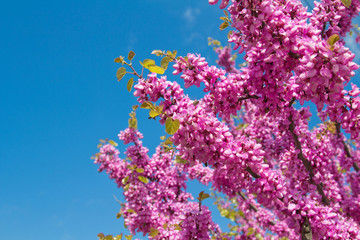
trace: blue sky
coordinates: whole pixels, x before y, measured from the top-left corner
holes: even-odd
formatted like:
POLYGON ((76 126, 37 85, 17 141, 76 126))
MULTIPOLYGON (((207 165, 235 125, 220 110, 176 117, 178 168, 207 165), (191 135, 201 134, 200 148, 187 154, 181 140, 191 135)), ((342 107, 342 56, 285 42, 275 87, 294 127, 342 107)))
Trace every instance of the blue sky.
MULTIPOLYGON (((115 234, 125 232, 122 221, 115 218, 119 206, 112 195, 121 198, 121 193, 104 173, 100 174, 90 158, 96 152, 99 139, 110 138, 115 140, 119 131, 127 127, 128 114, 136 99, 126 91, 126 79, 119 83, 114 76, 119 65, 113 62, 115 57, 127 54, 130 49, 136 52, 135 62, 155 56, 149 54, 154 49, 177 50, 180 55, 192 52, 206 56, 212 65, 215 61, 215 55, 207 44, 208 36, 225 42, 225 34, 218 30, 223 12, 216 6, 210 6, 206 0, 147 0, 71 1, 8 1, 1 6, 0 25, 3 33, 0 39, 1 72, 0 105, 1 115, 0 134, 1 138, 0 151, 0 235, 2 239, 57 239, 62 240, 95 239, 99 232, 115 234)), ((139 128, 144 134, 144 143, 152 153, 165 129, 158 122, 147 120, 147 111, 138 111, 139 128)), ((194 184, 189 187, 196 194, 203 189, 194 184)), ((198 96, 198 91, 190 90, 190 96, 198 96)), ((216 213, 214 221, 222 221, 216 213)), ((180 78, 171 76, 174 81, 180 78)), ((122 145, 119 150, 125 151, 122 145)))
MULTIPOLYGON (((113 62, 115 57, 127 54, 130 49, 136 52, 135 62, 151 57, 150 52, 155 49, 178 50, 179 54, 194 52, 210 57, 209 61, 214 63, 215 56, 207 43, 208 36, 225 39, 219 29, 221 12, 218 7, 210 6, 206 0, 196 1, 191 0, 171 1, 160 0, 66 1, 8 1, 1 6, 0 25, 3 33, 0 42, 1 68, 0 108, 2 113, 0 128, 1 137, 0 152, 1 165, 0 172, 0 234, 2 239, 59 239, 63 240, 80 239, 95 239, 99 232, 118 234, 123 231, 123 222, 115 217, 119 207, 113 196, 120 198, 121 193, 105 174, 99 174, 90 157, 96 152, 99 139, 104 138, 116 139, 118 132, 127 127, 128 114, 136 99, 126 91, 126 79, 119 83, 115 74, 119 65, 113 62)), ((143 114, 139 111, 139 128, 145 135, 144 143, 152 153, 165 129, 157 122, 146 119, 147 111, 143 110, 143 114)))

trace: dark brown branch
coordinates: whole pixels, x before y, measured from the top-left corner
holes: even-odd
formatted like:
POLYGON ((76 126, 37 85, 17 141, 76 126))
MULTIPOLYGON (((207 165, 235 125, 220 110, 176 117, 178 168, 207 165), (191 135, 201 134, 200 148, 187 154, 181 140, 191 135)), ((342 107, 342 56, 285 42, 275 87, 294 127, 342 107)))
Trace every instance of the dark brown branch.
POLYGON ((291 98, 293 99, 289 102, 288 107, 292 106, 292 105, 296 100, 296 98, 291 98))
MULTIPOLYGON (((342 142, 344 146, 344 151, 346 156, 350 158, 352 158, 352 155, 351 157, 350 151, 347 145, 343 139, 342 142)), ((341 129, 340 129, 341 127, 339 122, 335 122, 336 130, 338 139, 339 138, 340 138, 341 129)), ((356 172, 359 172, 360 170, 360 169, 357 163, 355 162, 354 161, 353 166, 356 172)))
POLYGON ((247 166, 246 171, 249 172, 252 177, 256 178, 260 178, 260 176, 256 173, 249 167, 248 168, 247 166))
POLYGON ((239 193, 239 194, 243 200, 247 200, 245 194, 242 192, 239 193))
MULTIPOLYGON (((250 203, 249 204, 250 209, 256 212, 258 211, 257 207, 254 205, 250 203)), ((248 200, 247 199, 244 193, 242 192, 239 193, 239 194, 244 201, 248 200)))
MULTIPOLYGON (((257 212, 258 212, 258 208, 254 205, 250 203, 249 204, 249 208, 254 211, 257 212)), ((248 200, 247 199, 244 193, 242 192, 239 193, 239 194, 244 201, 248 200)), ((276 224, 273 220, 269 220, 269 224, 273 226, 277 225, 276 224)))
POLYGON ((321 182, 320 184, 315 184, 313 180, 314 174, 312 166, 310 161, 308 159, 307 160, 303 154, 301 144, 297 136, 294 131, 295 127, 295 124, 293 120, 292 115, 290 115, 289 120, 291 123, 289 126, 289 130, 291 133, 293 137, 295 144, 296 149, 300 150, 300 152, 297 156, 299 160, 300 159, 308 172, 309 172, 310 180, 312 184, 316 185, 317 189, 319 193, 322 197, 322 203, 325 205, 329 205, 330 203, 329 199, 326 196, 323 190, 323 186, 321 182))
POLYGON ((324 38, 325 36, 324 37, 326 26, 326 22, 324 22, 322 31, 321 32, 321 37, 324 38))
POLYGON ((314 175, 312 167, 310 161, 307 160, 303 154, 301 144, 299 140, 297 135, 296 135, 294 131, 295 127, 295 124, 292 118, 292 115, 290 115, 289 120, 291 123, 289 126, 289 130, 291 133, 293 137, 295 144, 296 149, 300 150, 300 152, 298 155, 298 157, 302 162, 309 173, 311 179, 311 181, 314 175))
POLYGON ((307 217, 303 218, 304 222, 301 227, 301 239, 304 240, 310 240, 314 239, 312 237, 312 233, 311 226, 309 222, 307 217))
POLYGON ((250 203, 249 205, 250 209, 251 209, 256 212, 258 211, 257 207, 254 205, 250 203))
MULTIPOLYGON (((300 153, 298 154, 298 158, 301 159, 304 165, 309 172, 310 174, 311 181, 313 184, 312 177, 314 176, 312 167, 310 162, 303 156, 301 145, 298 139, 298 136, 294 133, 295 125, 292 118, 292 115, 290 115, 289 119, 291 123, 289 127, 289 129, 294 139, 296 148, 300 150, 300 153)), ((311 226, 306 216, 302 225, 301 223, 302 240, 312 240, 312 233, 311 226)), ((322 184, 316 184, 317 189, 319 193, 322 197, 322 201, 324 205, 329 205, 329 202, 330 203, 323 190, 322 184)), ((247 166, 246 170, 251 176, 255 178, 255 179, 260 178, 260 177, 261 176, 254 172, 251 168, 247 166)), ((250 209, 254 210, 256 212, 259 210, 254 206, 250 203, 250 209)), ((245 201, 246 199, 245 195, 241 192, 239 194, 245 201)), ((274 226, 277 224, 273 221, 269 220, 269 224, 274 226)), ((290 106, 294 103, 296 99, 294 99, 289 103, 289 107, 290 106)), ((283 199, 278 198, 279 200, 283 202, 283 199)))
POLYGON ((238 101, 238 102, 249 99, 258 99, 261 97, 254 95, 247 95, 249 96, 239 98, 238 101))

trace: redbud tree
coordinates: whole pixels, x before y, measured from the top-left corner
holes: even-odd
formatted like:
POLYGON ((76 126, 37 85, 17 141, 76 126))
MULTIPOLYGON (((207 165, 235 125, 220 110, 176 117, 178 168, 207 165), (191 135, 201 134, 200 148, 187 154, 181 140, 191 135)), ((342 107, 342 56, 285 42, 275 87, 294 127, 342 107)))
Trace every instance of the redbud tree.
MULTIPOLYGON (((135 54, 132 50, 127 57, 118 57, 114 61, 123 65, 117 71, 118 81, 126 75, 133 75, 127 83, 128 88, 140 104, 133 107, 128 128, 118 134, 119 139, 128 145, 125 159, 120 159, 116 142, 103 139, 94 162, 99 165, 99 171, 105 171, 123 191, 125 199, 118 216, 122 216, 129 231, 133 234, 140 232, 150 239, 360 239, 360 174, 359 170, 360 146, 360 89, 350 82, 358 65, 353 62, 355 56, 345 45, 344 37, 349 33, 358 33, 358 29, 350 23, 360 9, 360 0, 325 0, 315 2, 311 12, 298 0, 221 0, 220 9, 226 9, 220 29, 230 29, 228 40, 232 47, 221 47, 217 40, 209 40, 218 55, 218 66, 210 66, 206 59, 197 54, 190 53, 185 56, 177 56, 176 51, 153 50, 160 64, 151 59, 144 60, 138 65, 132 65, 135 54), (149 117, 158 120, 165 128, 167 133, 151 157, 141 140, 143 136, 137 129, 136 111, 149 111, 149 117), (212 219, 210 210, 202 203, 210 194, 202 192, 195 198, 185 189, 188 179, 195 179, 226 197, 214 197, 222 215, 234 222, 229 232, 222 231, 212 219), (185 88, 195 85, 203 90, 203 98, 191 99, 172 75, 164 75, 166 69, 179 76, 185 88), (309 123, 312 114, 318 114, 322 123, 310 130, 309 123), (244 63, 237 67, 233 53, 244 53, 244 63), (311 102, 317 106, 317 113, 313 113, 304 104, 311 102)), ((99 239, 121 239, 122 235, 115 236, 99 234, 99 239)), ((209 4, 217 4, 218 0, 209 0, 209 4)))

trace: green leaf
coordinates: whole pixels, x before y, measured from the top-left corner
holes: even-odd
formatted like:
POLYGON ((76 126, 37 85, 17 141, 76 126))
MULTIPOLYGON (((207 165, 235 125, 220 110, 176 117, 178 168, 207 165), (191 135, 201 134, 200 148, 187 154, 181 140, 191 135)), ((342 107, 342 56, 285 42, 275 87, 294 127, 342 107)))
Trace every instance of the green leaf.
POLYGON ((171 61, 171 58, 167 56, 165 57, 161 60, 161 65, 160 63, 161 67, 162 68, 166 70, 170 61, 171 61))
POLYGON ((112 240, 113 238, 113 236, 112 235, 108 235, 106 236, 105 236, 104 240, 112 240))
POLYGON ((161 114, 159 113, 155 110, 151 109, 153 110, 150 110, 149 115, 152 119, 153 118, 161 114))
POLYGON ((327 43, 331 46, 333 46, 340 38, 341 37, 337 34, 335 34, 331 35, 327 40, 327 43))
POLYGON ((143 176, 138 176, 139 180, 144 183, 147 184, 149 181, 149 179, 143 176))
POLYGON ((202 191, 198 194, 200 195, 196 198, 200 201, 202 200, 202 196, 204 193, 204 191, 202 191))
POLYGON ((150 53, 153 54, 157 55, 155 56, 160 56, 164 55, 163 51, 159 50, 154 50, 150 53))
POLYGON ((133 78, 130 78, 128 81, 127 85, 127 89, 130 93, 134 82, 133 78))
POLYGON ((116 214, 116 218, 118 219, 122 216, 122 212, 121 214, 120 212, 116 214))
POLYGON ((264 239, 260 233, 256 233, 256 236, 255 234, 256 239, 261 240, 263 240, 264 239))
POLYGON ((229 215, 229 210, 227 209, 221 209, 220 212, 221 216, 225 217, 229 215))
POLYGON ((175 224, 177 225, 173 225, 175 226, 175 230, 180 231, 182 231, 182 229, 180 225, 179 224, 175 224))
POLYGON ((210 197, 210 195, 206 193, 203 192, 205 191, 201 191, 199 194, 198 198, 196 198, 200 201, 202 201, 210 197))
POLYGON ((122 56, 115 58, 114 62, 123 64, 124 62, 124 60, 122 56))
POLYGON ((233 33, 233 30, 232 30, 228 32, 227 37, 229 39, 233 33))
POLYGON ((177 155, 175 159, 175 163, 180 164, 186 164, 187 162, 188 161, 181 158, 181 157, 177 155))
POLYGON ((159 234, 159 230, 155 229, 156 228, 151 228, 150 231, 149 236, 154 237, 155 237, 159 234))
POLYGON ((202 196, 202 200, 204 200, 210 197, 211 196, 207 193, 204 193, 202 196))
POLYGON ((153 107, 153 103, 148 101, 144 102, 140 105, 140 108, 147 109, 152 109, 153 107))
POLYGON ((164 106, 165 105, 160 105, 155 107, 155 111, 159 113, 160 115, 162 113, 164 106))
POLYGON ((135 210, 131 209, 128 209, 127 212, 130 213, 136 213, 135 210))
POLYGON ((132 128, 137 129, 137 119, 135 118, 130 118, 129 121, 129 127, 132 128))
POLYGON ((130 170, 134 170, 138 167, 135 165, 127 165, 126 167, 130 170))
POLYGON ((123 235, 122 233, 118 235, 113 239, 116 240, 121 240, 123 235))
POLYGON ((128 191, 130 186, 130 184, 127 184, 126 186, 125 184, 124 191, 128 191))
POLYGON ((130 51, 128 54, 128 58, 130 61, 134 58, 135 54, 133 51, 130 51))
POLYGON ((175 58, 177 54, 177 51, 175 50, 173 50, 172 54, 173 58, 175 58))
POLYGON ((152 106, 150 111, 149 114, 150 117, 153 118, 161 114, 162 114, 163 106, 164 105, 159 105, 161 106, 152 106))
POLYGON ((166 136, 166 135, 160 137, 161 140, 165 140, 166 136))
POLYGON ((165 231, 168 227, 168 223, 164 223, 163 225, 163 229, 165 229, 165 231))
POLYGON ((97 236, 97 237, 102 238, 104 237, 104 234, 103 233, 99 233, 97 236))
POLYGON ((229 26, 229 23, 228 22, 224 22, 220 25, 219 29, 222 30, 223 30, 229 26))
POLYGON ((238 213, 241 217, 245 218, 245 215, 243 211, 239 210, 238 213))
POLYGON ((126 73, 126 68, 125 67, 121 67, 117 70, 117 74, 116 75, 119 82, 122 78, 123 78, 126 73))
POLYGON ((145 172, 144 171, 144 169, 142 168, 136 168, 136 172, 141 173, 145 172))
POLYGON ((231 211, 228 217, 231 221, 235 221, 236 217, 234 216, 236 215, 234 211, 231 211))
POLYGON ((159 74, 164 74, 165 70, 164 68, 154 65, 150 65, 149 67, 148 65, 148 68, 151 72, 159 74))
POLYGON ((229 230, 237 232, 235 231, 237 231, 239 227, 237 226, 233 226, 230 224, 229 224, 231 227, 231 229, 229 230))
POLYGON ((126 176, 126 177, 122 179, 122 184, 125 185, 126 185, 129 179, 129 176, 126 176))
POLYGON ((155 61, 151 59, 145 59, 143 63, 143 65, 146 69, 147 68, 152 65, 155 65, 155 61))
POLYGON ((118 145, 115 141, 111 140, 107 141, 110 142, 108 143, 114 146, 117 147, 118 145))
POLYGON ((172 150, 174 148, 170 148, 170 147, 166 145, 165 144, 164 149, 165 147, 164 152, 168 152, 172 150))
POLYGON ((180 121, 177 119, 173 120, 172 118, 168 117, 166 120, 165 125, 165 129, 167 133, 171 135, 175 134, 178 129, 179 129, 180 125, 180 121))
POLYGON ((136 111, 139 106, 140 105, 133 105, 132 107, 133 111, 136 111))
POLYGON ((167 145, 174 143, 171 141, 171 137, 168 137, 165 141, 164 143, 167 145))
POLYGON ((352 0, 341 0, 341 1, 345 7, 349 8, 351 4, 352 0))
POLYGON ((250 227, 249 229, 248 227, 248 231, 246 235, 249 236, 254 233, 254 229, 250 227))
POLYGON ((131 240, 133 236, 131 235, 125 235, 125 237, 127 240, 131 240))

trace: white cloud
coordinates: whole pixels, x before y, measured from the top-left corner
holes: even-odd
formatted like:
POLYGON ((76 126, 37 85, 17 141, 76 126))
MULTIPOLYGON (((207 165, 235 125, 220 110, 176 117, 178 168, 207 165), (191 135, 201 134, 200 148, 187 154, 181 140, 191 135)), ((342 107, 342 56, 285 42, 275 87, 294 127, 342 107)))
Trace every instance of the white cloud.
POLYGON ((201 34, 197 33, 191 33, 190 35, 186 35, 185 40, 187 44, 192 43, 197 40, 200 40, 202 36, 201 34))
POLYGON ((127 45, 127 49, 128 51, 133 50, 134 50, 135 46, 137 45, 138 39, 136 34, 132 32, 130 32, 127 39, 128 40, 127 45))
POLYGON ((195 22, 197 15, 201 14, 200 13, 200 10, 195 8, 188 7, 183 14, 183 17, 188 24, 191 24, 195 22))

